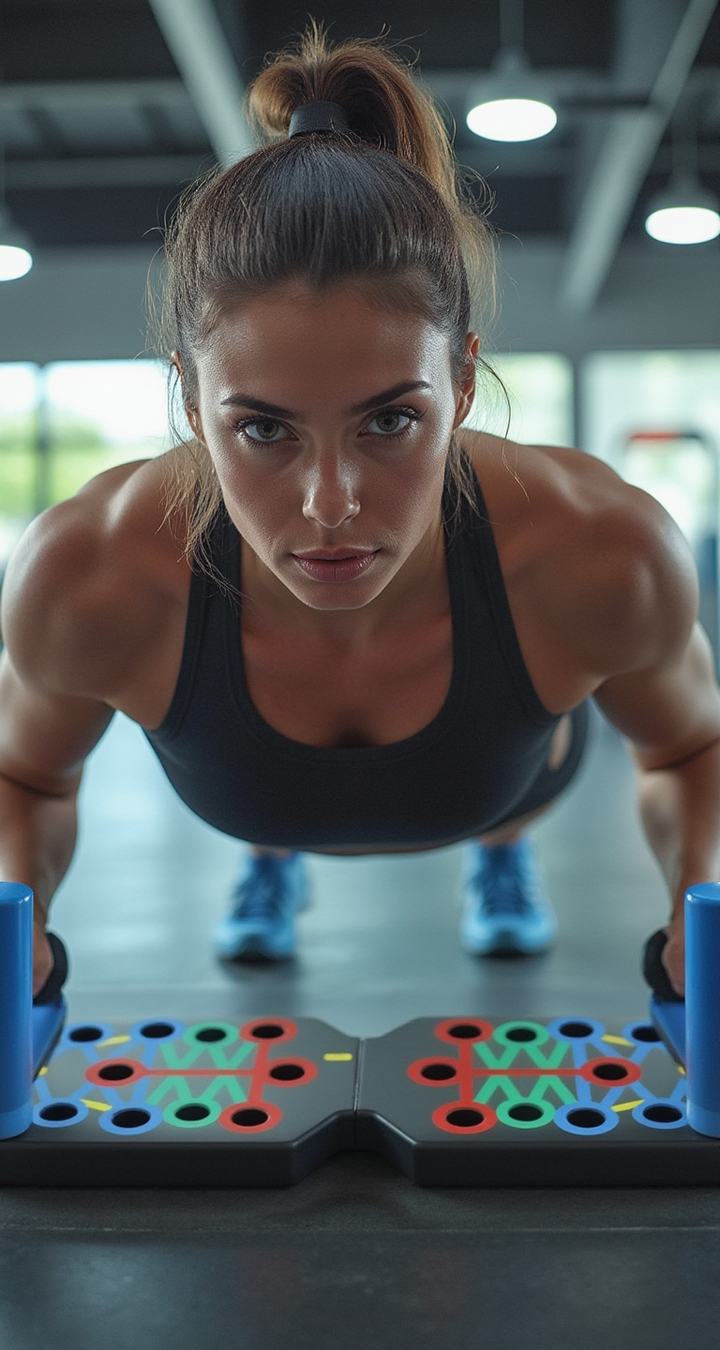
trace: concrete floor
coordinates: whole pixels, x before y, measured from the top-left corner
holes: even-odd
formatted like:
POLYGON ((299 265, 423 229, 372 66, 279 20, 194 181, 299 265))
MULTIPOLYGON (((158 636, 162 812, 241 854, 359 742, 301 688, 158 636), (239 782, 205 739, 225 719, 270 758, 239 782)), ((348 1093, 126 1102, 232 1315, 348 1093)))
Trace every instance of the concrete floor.
MULTIPOLYGON (((715 1188, 474 1190, 418 1188, 374 1154, 339 1155, 291 1190, 163 1191, 6 1190, 0 1193, 0 1347, 4 1350, 132 1350, 189 1350, 219 1342, 246 1350, 365 1348, 435 1350, 440 1343, 511 1350, 530 1342, 537 1350, 661 1349, 720 1343, 720 1196, 715 1188)), ((632 768, 617 737, 597 718, 593 746, 581 778, 535 833, 561 928, 553 953, 526 961, 475 961, 457 945, 459 846, 415 856, 355 859, 309 858, 315 884, 315 904, 300 920, 301 951, 295 963, 277 968, 220 968, 210 952, 209 929, 224 907, 237 864, 239 846, 202 825, 174 796, 138 729, 118 717, 89 763, 83 791, 83 831, 75 864, 55 902, 52 924, 71 948, 72 972, 68 992, 71 1020, 174 1016, 236 1020, 266 1014, 320 1017, 352 1035, 375 1036, 419 1015, 646 1017, 649 1000, 639 967, 644 938, 666 921, 667 902, 658 870, 639 832, 632 768)))

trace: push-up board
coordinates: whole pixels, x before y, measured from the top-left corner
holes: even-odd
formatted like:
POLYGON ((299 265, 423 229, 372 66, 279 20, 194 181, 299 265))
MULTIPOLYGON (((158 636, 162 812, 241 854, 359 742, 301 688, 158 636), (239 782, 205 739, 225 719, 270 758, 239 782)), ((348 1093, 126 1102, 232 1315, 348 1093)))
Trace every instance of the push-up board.
POLYGON ((577 1016, 557 1019, 496 1020, 484 1017, 416 1020, 364 1045, 358 1099, 356 1147, 375 1148, 419 1184, 459 1186, 610 1186, 714 1184, 720 1182, 720 1141, 697 1134, 687 1123, 685 1072, 668 1050, 655 1026, 649 1020, 605 1021, 577 1016))
POLYGON ((649 1017, 622 1021, 573 1015, 552 1019, 497 1019, 484 1014, 415 1019, 378 1038, 359 1040, 313 1018, 260 1017, 239 1023, 211 1020, 189 1024, 176 1016, 130 1023, 68 1023, 62 985, 67 969, 62 943, 52 934, 56 968, 32 1004, 31 892, 18 885, 0 885, 0 1185, 268 1186, 294 1183, 339 1150, 375 1150, 420 1184, 465 1186, 704 1185, 720 1183, 720 885, 695 886, 686 897, 686 1000, 679 999, 657 966, 667 934, 660 930, 648 943, 646 969, 653 990, 649 1017))
POLYGON ((550 1020, 468 1017, 416 1019, 380 1037, 359 1041, 316 1019, 258 1018, 239 1025, 211 1020, 189 1024, 172 1017, 132 1024, 68 1023, 34 1082, 32 1124, 22 1135, 0 1142, 1 1185, 280 1186, 295 1183, 339 1150, 369 1150, 381 1153, 418 1184, 454 1186, 612 1186, 717 1184, 720 1180, 720 1141, 697 1134, 686 1122, 686 1076, 650 1020, 606 1021, 579 1016, 550 1020))
POLYGON ((129 1024, 75 1023, 65 1026, 48 1060, 35 1077, 31 1125, 24 1133, 0 1143, 0 1184, 180 1186, 287 1185, 300 1179, 332 1153, 354 1145, 354 1102, 358 1041, 315 1019, 257 1018, 238 1026, 221 1020, 189 1023, 170 1017, 129 1024))

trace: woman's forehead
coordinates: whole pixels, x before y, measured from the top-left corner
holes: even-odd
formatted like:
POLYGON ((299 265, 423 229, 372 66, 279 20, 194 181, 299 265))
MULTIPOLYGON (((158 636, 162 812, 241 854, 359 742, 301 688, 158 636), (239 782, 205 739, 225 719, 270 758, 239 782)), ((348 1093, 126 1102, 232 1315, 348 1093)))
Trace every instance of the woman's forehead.
POLYGON ((402 367, 408 374, 430 369, 445 369, 449 360, 449 339, 421 315, 401 309, 395 311, 372 303, 355 288, 336 287, 324 293, 288 286, 225 305, 198 356, 198 375, 205 380, 233 380, 240 371, 257 379, 302 380, 325 374, 330 378, 370 378, 375 382, 402 367))
POLYGON ((290 278, 261 292, 248 293, 233 289, 210 300, 205 311, 205 331, 210 345, 221 336, 251 328, 269 336, 289 330, 301 323, 332 324, 333 328, 381 329, 410 333, 429 328, 439 331, 422 302, 422 287, 418 288, 415 279, 387 277, 352 277, 319 289, 302 278, 290 278))

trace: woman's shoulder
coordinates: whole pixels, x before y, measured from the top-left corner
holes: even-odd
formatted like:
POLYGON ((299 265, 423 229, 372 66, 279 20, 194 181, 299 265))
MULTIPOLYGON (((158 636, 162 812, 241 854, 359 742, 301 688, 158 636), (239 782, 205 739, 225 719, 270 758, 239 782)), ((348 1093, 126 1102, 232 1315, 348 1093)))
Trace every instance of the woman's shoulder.
POLYGON ((3 587, 2 629, 9 655, 22 677, 48 692, 106 699, 139 648, 153 639, 166 612, 186 602, 190 570, 165 519, 163 458, 117 466, 94 478, 73 497, 43 512, 29 525, 10 558, 3 587))
POLYGON ((603 679, 613 671, 647 663, 683 639, 696 611, 697 577, 689 545, 671 517, 655 498, 624 481, 611 467, 593 456, 569 447, 519 445, 496 437, 479 436, 466 446, 482 487, 508 589, 524 611, 533 613, 561 639, 582 654, 603 679))

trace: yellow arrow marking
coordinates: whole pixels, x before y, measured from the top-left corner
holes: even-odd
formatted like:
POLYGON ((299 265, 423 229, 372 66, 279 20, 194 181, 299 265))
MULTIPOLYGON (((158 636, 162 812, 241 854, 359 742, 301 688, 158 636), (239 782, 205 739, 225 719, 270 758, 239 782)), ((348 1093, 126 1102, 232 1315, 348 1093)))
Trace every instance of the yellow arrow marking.
POLYGON ((643 1099, 632 1101, 614 1105, 612 1109, 618 1112, 633 1109, 643 1104, 643 1099))
POLYGON ((325 1061, 342 1062, 352 1061, 354 1057, 351 1053, 326 1053, 323 1057, 325 1061))
POLYGON ((608 1034, 602 1037, 602 1040, 609 1043, 627 1046, 632 1046, 633 1043, 621 1037, 608 1034))
POLYGON ((101 1042, 97 1043, 98 1048, 107 1046, 120 1044, 129 1042, 131 1038, 127 1035, 119 1035, 105 1040, 101 1042))
POLYGON ((96 1102, 88 1099, 81 1099, 82 1104, 84 1104, 88 1107, 102 1111, 110 1110, 111 1108, 108 1104, 96 1102))

